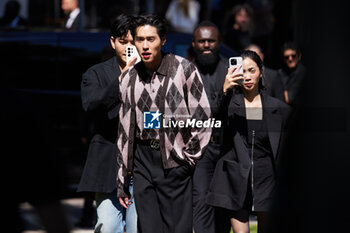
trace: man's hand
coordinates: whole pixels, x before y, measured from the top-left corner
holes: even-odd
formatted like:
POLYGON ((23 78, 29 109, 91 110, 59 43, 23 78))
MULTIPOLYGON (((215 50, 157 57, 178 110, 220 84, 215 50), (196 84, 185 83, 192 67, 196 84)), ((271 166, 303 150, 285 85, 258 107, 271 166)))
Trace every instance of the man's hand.
POLYGON ((121 82, 122 77, 123 73, 135 64, 137 60, 137 57, 136 56, 132 58, 128 64, 126 64, 126 65, 121 71, 121 75, 119 77, 119 82, 121 82))
POLYGON ((288 92, 286 89, 284 92, 284 98, 286 103, 289 104, 290 103, 289 99, 288 92))
POLYGON ((126 197, 122 198, 124 197, 119 197, 119 201, 122 206, 126 209, 128 209, 128 205, 132 205, 130 204, 134 203, 129 200, 129 197, 126 197))
POLYGON ((239 86, 239 83, 236 81, 244 79, 243 74, 243 73, 234 72, 236 71, 238 67, 231 67, 233 68, 229 68, 225 78, 225 81, 223 87, 223 92, 226 94, 227 91, 231 89, 235 86, 239 86))

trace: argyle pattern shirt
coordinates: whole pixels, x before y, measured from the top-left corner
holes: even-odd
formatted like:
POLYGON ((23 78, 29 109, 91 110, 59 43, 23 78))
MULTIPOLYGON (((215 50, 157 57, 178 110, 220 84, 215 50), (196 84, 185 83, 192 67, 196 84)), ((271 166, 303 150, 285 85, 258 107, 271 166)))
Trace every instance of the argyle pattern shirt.
POLYGON ((117 142, 118 152, 118 197, 126 197, 128 193, 129 180, 132 173, 133 164, 134 142, 136 138, 143 140, 155 139, 159 139, 160 147, 164 169, 172 168, 187 163, 192 166, 200 159, 210 139, 211 129, 197 126, 191 127, 181 127, 181 125, 175 125, 174 122, 190 120, 199 120, 203 121, 208 120, 211 115, 209 102, 199 73, 194 64, 179 56, 172 54, 163 54, 161 63, 157 71, 151 74, 147 71, 142 61, 123 73, 120 89, 122 102, 119 115, 120 119, 118 129, 118 138, 117 142), (143 126, 143 112, 158 111, 161 113, 161 129, 145 129, 143 126))

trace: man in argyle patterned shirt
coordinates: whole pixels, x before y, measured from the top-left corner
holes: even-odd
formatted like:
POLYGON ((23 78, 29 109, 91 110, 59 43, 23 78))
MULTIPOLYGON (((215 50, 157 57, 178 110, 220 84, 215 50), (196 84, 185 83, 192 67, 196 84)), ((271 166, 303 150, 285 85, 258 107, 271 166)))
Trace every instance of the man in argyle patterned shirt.
POLYGON ((120 120, 118 131, 118 196, 121 203, 127 209, 129 202, 128 183, 129 178, 133 173, 134 181, 134 195, 139 222, 139 228, 141 232, 192 233, 192 175, 193 167, 200 158, 210 139, 211 129, 197 126, 198 124, 187 127, 176 122, 189 120, 204 121, 210 120, 211 113, 207 96, 201 79, 196 67, 186 59, 172 54, 166 54, 160 51, 166 40, 166 25, 164 19, 156 15, 140 16, 136 19, 136 27, 134 34, 135 45, 141 57, 142 61, 124 72, 121 76, 122 81, 120 85, 122 103, 119 116, 120 120), (152 113, 154 119, 161 119, 161 128, 144 128, 144 113, 152 113))

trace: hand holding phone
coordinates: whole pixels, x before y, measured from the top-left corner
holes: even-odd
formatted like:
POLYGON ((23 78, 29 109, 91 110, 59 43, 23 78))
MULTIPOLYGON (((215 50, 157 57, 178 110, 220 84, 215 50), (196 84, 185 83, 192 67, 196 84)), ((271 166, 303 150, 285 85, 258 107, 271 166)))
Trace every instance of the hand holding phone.
POLYGON ((126 64, 129 64, 130 61, 133 60, 134 57, 137 57, 137 59, 135 63, 135 64, 139 62, 140 60, 141 62, 141 59, 139 55, 135 46, 133 45, 129 46, 127 46, 126 49, 126 64))
MULTIPOLYGON (((230 68, 235 67, 236 67, 236 71, 235 69, 234 73, 239 73, 243 74, 243 61, 242 57, 231 57, 229 60, 229 66, 230 68)), ((244 78, 237 80, 236 82, 240 85, 242 85, 244 80, 242 79, 244 78)))
POLYGON ((223 86, 223 91, 225 95, 226 93, 226 92, 234 87, 235 86, 244 84, 243 83, 243 66, 242 57, 231 57, 229 60, 229 68, 227 73, 225 79, 223 86))

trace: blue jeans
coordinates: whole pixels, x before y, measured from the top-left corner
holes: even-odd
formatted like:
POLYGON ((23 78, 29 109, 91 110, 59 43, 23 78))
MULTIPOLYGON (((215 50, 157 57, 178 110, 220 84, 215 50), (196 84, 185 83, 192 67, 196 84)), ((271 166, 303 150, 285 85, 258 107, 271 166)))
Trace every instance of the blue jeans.
POLYGON ((133 195, 133 188, 130 184, 129 190, 131 194, 131 199, 132 203, 127 210, 120 205, 116 190, 111 193, 96 193, 95 197, 97 209, 97 222, 95 226, 95 233, 124 233, 124 226, 126 226, 126 233, 137 233, 137 217, 135 205, 133 195))

